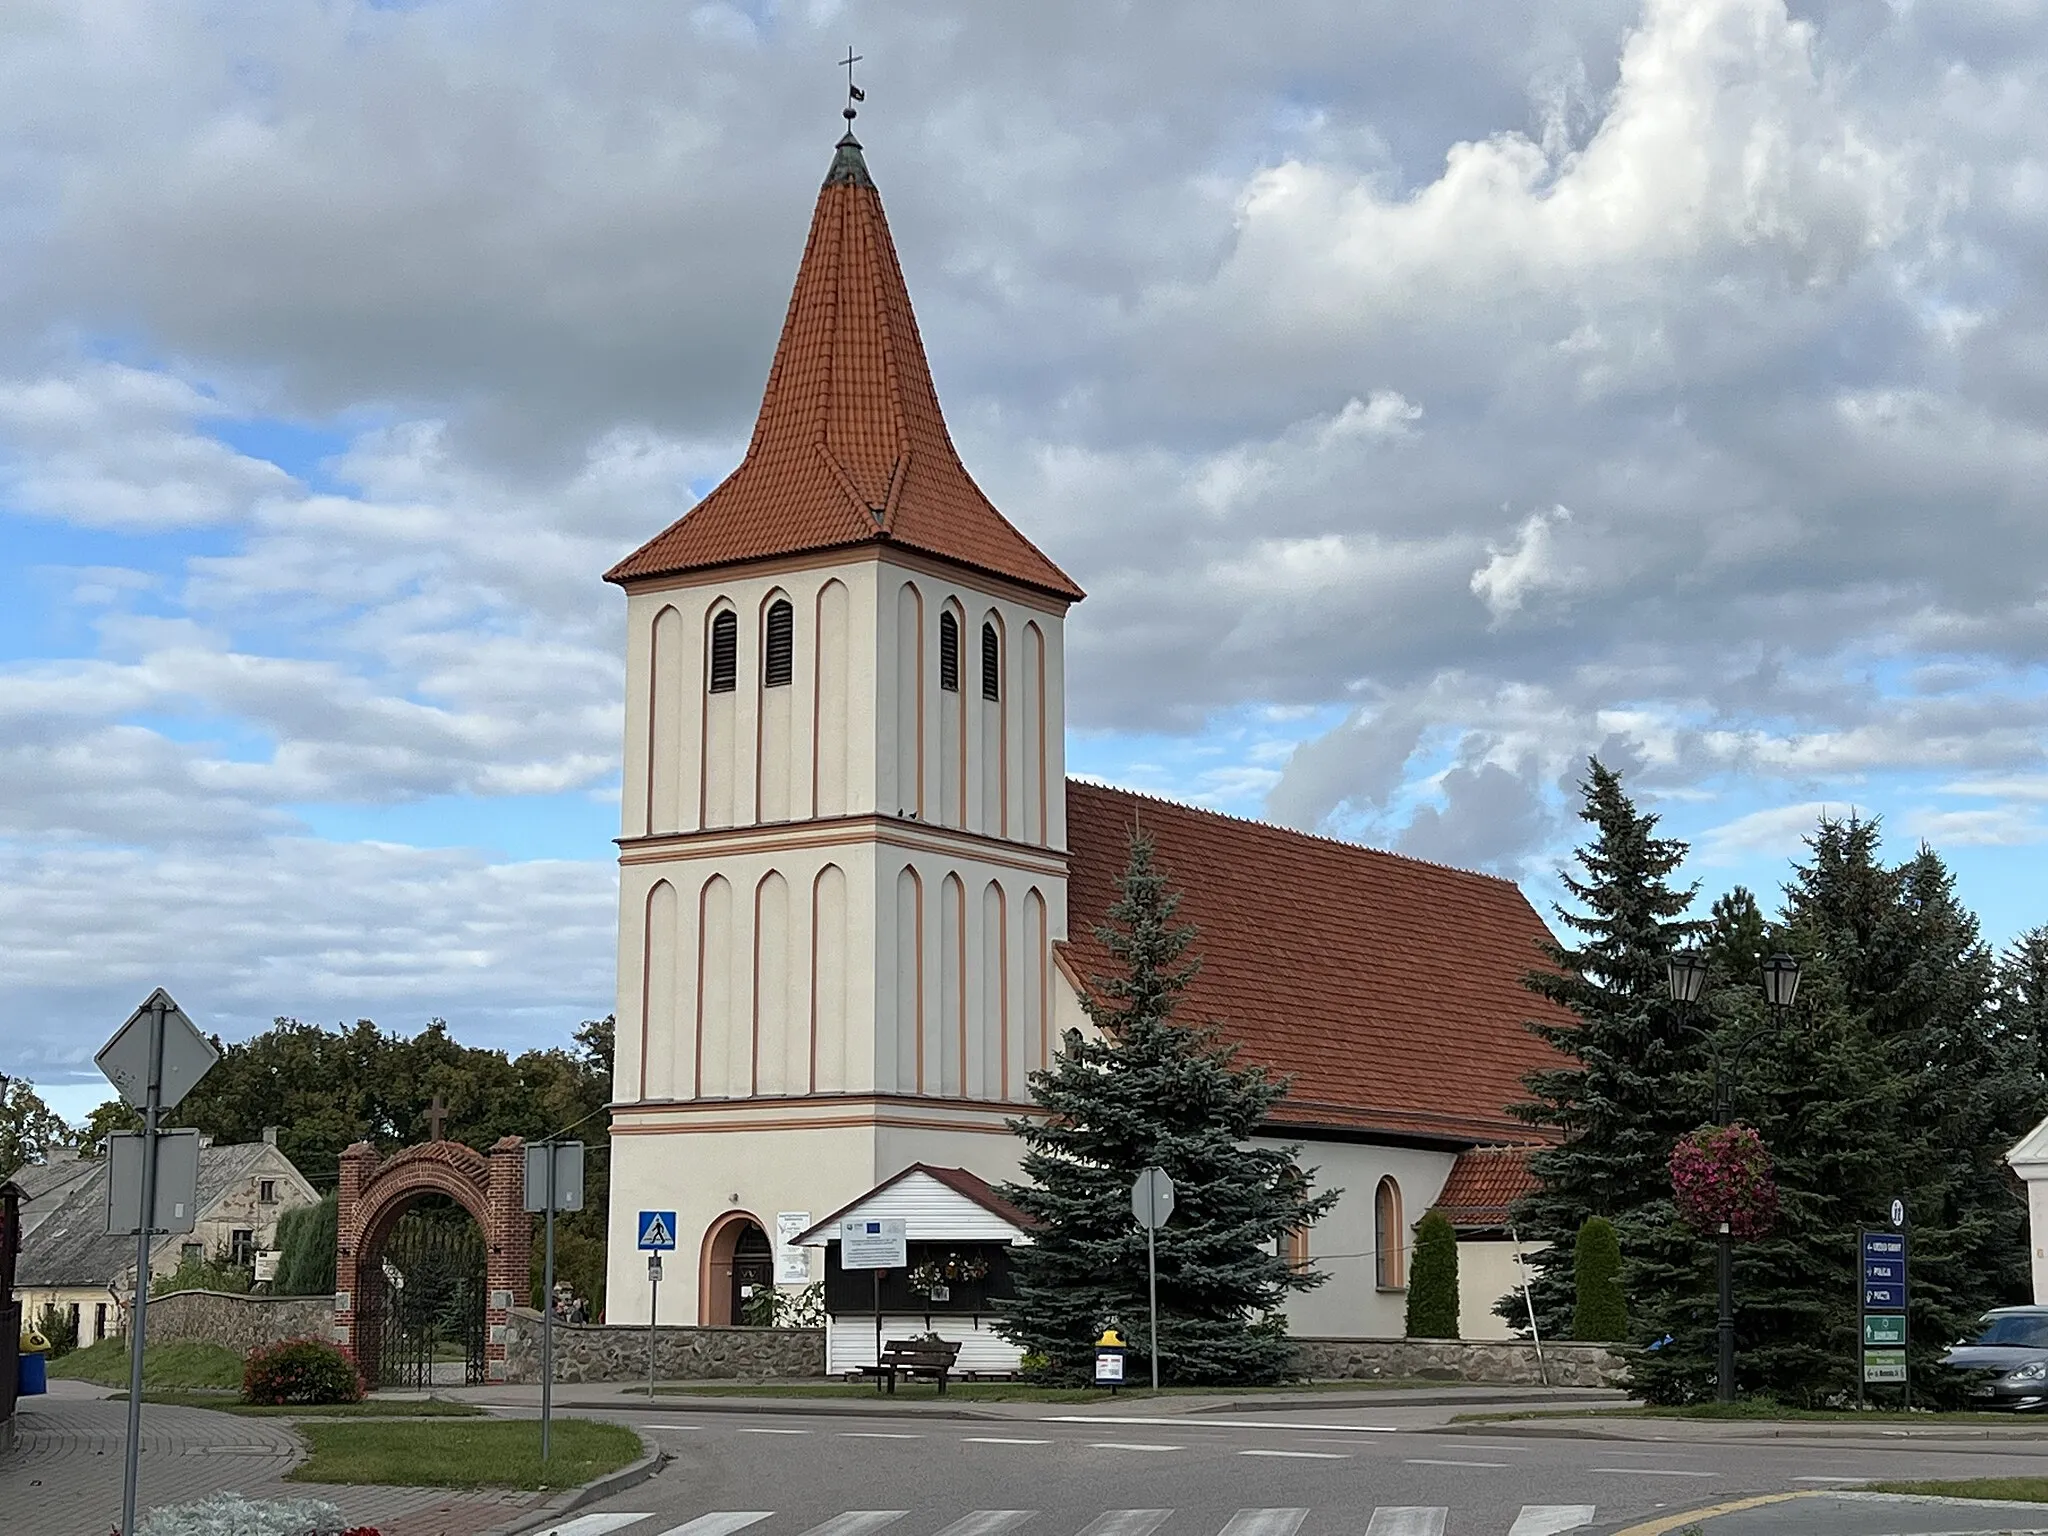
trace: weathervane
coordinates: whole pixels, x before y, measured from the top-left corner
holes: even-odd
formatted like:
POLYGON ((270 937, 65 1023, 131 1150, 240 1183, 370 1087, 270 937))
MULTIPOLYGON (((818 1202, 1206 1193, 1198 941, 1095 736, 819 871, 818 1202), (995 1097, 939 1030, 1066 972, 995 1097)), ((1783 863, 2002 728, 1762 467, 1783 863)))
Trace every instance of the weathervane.
POLYGON ((848 104, 844 109, 842 115, 850 125, 857 116, 855 104, 865 100, 865 94, 854 82, 854 65, 861 60, 863 56, 857 55, 850 46, 846 59, 841 62, 848 72, 848 104))

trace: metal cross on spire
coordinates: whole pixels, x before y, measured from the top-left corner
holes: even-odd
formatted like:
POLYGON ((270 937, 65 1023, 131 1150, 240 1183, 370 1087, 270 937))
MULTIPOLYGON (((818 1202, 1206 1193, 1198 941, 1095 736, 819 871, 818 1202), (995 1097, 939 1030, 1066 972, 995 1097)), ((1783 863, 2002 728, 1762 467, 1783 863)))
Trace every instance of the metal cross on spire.
POLYGON ((864 57, 856 54, 850 45, 847 57, 840 63, 848 70, 848 104, 842 114, 850 125, 857 115, 855 104, 865 100, 865 93, 854 82, 854 65, 864 57))

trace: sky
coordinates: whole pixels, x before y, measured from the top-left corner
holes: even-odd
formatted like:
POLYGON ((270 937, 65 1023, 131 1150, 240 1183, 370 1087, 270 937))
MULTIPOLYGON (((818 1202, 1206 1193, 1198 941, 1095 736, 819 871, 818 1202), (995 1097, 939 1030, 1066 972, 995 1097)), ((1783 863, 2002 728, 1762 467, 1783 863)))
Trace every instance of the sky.
POLYGON ((624 604, 601 571, 689 508, 743 451, 844 94, 834 60, 857 46, 866 144, 961 453, 1000 508, 1090 592, 1069 618, 1070 768, 1153 792, 1517 878, 1541 906, 1578 835, 1574 787, 1597 752, 1693 851, 1703 889, 1777 889, 1819 815, 1878 815, 1896 856, 1926 839, 1946 854, 1993 944, 2048 920, 2036 877, 2048 816, 2048 13, 2026 0, 1487 0, 1147 0, 1032 4, 482 0, 12 0, 0 13, 0 1066, 33 1077, 72 1115, 105 1096, 89 1057, 156 984, 230 1038, 282 1016, 423 1026, 511 1049, 558 1043, 611 1000, 624 604))

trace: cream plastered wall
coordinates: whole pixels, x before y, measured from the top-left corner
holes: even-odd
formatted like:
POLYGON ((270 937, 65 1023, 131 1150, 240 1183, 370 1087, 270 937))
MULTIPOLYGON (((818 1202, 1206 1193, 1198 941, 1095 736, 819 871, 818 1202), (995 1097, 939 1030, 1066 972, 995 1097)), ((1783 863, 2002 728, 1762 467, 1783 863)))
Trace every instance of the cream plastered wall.
POLYGON ((1506 1339, 1513 1336, 1514 1329, 1493 1310, 1502 1297, 1515 1293, 1519 1309, 1522 1272, 1515 1259, 1518 1252, 1526 1256, 1536 1251, 1536 1244, 1517 1245, 1506 1239, 1492 1240, 1461 1240, 1458 1245, 1460 1293, 1459 1298, 1460 1336, 1470 1340, 1506 1339))
POLYGON ((992 1180, 1014 1176, 1019 1147, 1003 1127, 1005 1108, 922 1100, 820 1097, 804 1102, 679 1106, 624 1115, 613 1126, 606 1321, 643 1324, 649 1319, 645 1255, 637 1247, 640 1211, 676 1211, 678 1247, 665 1261, 659 1311, 662 1322, 695 1323, 700 1317, 700 1269, 706 1235, 720 1219, 736 1211, 751 1216, 773 1241, 778 1213, 800 1212, 817 1222, 914 1162, 971 1169, 992 1180))
MULTIPOLYGON (((1285 1309, 1292 1334, 1316 1336, 1400 1337, 1405 1330, 1406 1288, 1380 1289, 1375 1266, 1375 1199, 1382 1178, 1392 1178, 1400 1194, 1403 1259, 1412 1258, 1413 1226, 1437 1197, 1455 1159, 1455 1153, 1358 1143, 1302 1140, 1299 1161, 1312 1175, 1316 1191, 1341 1190, 1336 1206, 1308 1234, 1308 1261, 1330 1277, 1319 1288, 1290 1297, 1285 1309)), ((1283 1145, 1287 1142, 1262 1138, 1256 1145, 1283 1145)))
POLYGON ((649 1293, 645 1256, 638 1248, 638 1215, 642 1210, 676 1211, 678 1248, 665 1258, 659 1305, 662 1323, 696 1324, 700 1317, 699 1277, 706 1234, 720 1218, 738 1211, 752 1216, 773 1241, 778 1211, 806 1211, 819 1218, 872 1187, 874 1131, 868 1123, 834 1127, 711 1130, 642 1135, 615 1128, 613 1135, 605 1317, 611 1323, 647 1323, 649 1293))

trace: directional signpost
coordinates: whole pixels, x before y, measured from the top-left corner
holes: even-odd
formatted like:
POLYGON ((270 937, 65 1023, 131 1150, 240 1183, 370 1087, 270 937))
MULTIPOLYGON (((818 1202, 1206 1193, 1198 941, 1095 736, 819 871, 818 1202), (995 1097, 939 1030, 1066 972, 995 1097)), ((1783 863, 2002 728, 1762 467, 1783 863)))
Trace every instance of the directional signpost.
POLYGON ((553 1360, 555 1213, 583 1208, 583 1142, 548 1140, 528 1143, 524 1150, 524 1209, 531 1213, 545 1213, 540 1452, 543 1463, 550 1458, 553 1360))
POLYGON ((1139 1173, 1132 1188, 1131 1203, 1134 1216, 1146 1233, 1147 1243, 1151 1384, 1155 1394, 1159 1388, 1158 1321, 1156 1278, 1156 1232, 1170 1218, 1175 1202, 1174 1186, 1163 1169, 1148 1166, 1139 1173))
POLYGON ((144 1130, 124 1148, 118 1146, 109 1153, 121 1163, 110 1168, 108 1232, 134 1232, 138 1243, 130 1342, 131 1369, 121 1533, 134 1536, 138 1487, 144 1355, 152 1237, 161 1231, 191 1230, 197 1167, 197 1133, 187 1133, 175 1157, 178 1171, 160 1194, 159 1169, 165 1150, 158 1128, 161 1112, 176 1105, 220 1058, 167 992, 159 987, 100 1050, 95 1061, 126 1102, 144 1113, 144 1130), (172 1208, 171 1225, 159 1224, 158 1217, 166 1203, 172 1208), (127 1224, 132 1203, 133 1225, 127 1224))
POLYGON ((656 1371, 656 1327, 658 1307, 658 1288, 662 1275, 661 1253, 675 1249, 676 1211, 642 1211, 638 1215, 638 1248, 648 1253, 648 1278, 650 1289, 649 1339, 649 1393, 651 1402, 655 1391, 656 1371))
MULTIPOLYGON (((1861 1355, 1858 1392, 1860 1402, 1865 1385, 1898 1384, 1902 1389, 1906 1406, 1910 1407, 1910 1381, 1907 1363, 1908 1323, 1908 1241, 1904 1230, 1885 1232, 1864 1231, 1859 1234, 1859 1344, 1861 1355)), ((1895 1223, 1903 1227, 1904 1203, 1894 1199, 1891 1211, 1895 1223)))

